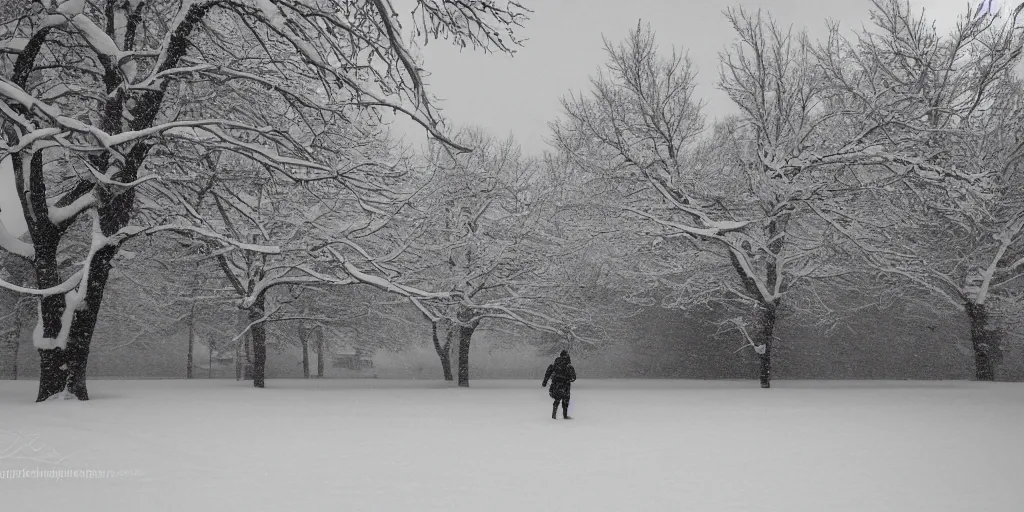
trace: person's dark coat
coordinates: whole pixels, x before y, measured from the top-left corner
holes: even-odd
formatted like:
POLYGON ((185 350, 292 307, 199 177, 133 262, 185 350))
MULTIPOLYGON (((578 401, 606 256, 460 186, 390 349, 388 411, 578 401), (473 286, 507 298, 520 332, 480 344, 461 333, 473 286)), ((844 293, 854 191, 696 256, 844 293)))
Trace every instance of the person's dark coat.
POLYGON ((542 385, 546 385, 550 379, 549 395, 556 400, 569 400, 570 396, 571 385, 576 379, 576 373, 568 355, 564 354, 559 356, 552 365, 547 368, 542 385))

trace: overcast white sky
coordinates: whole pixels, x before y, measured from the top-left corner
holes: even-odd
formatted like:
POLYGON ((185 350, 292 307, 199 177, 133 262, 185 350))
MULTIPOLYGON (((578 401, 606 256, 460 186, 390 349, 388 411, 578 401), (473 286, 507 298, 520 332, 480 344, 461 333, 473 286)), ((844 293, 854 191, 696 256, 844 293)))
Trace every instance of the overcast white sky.
MULTIPOLYGON (((470 124, 483 126, 500 137, 512 132, 527 151, 542 151, 548 123, 560 113, 559 98, 569 91, 587 90, 590 78, 605 61, 602 34, 614 43, 622 40, 640 19, 651 25, 664 52, 668 52, 673 45, 689 53, 698 70, 698 96, 706 100, 709 118, 731 112, 730 99, 715 87, 718 76, 718 53, 732 41, 733 33, 721 12, 727 7, 737 5, 769 12, 783 26, 806 27, 813 36, 824 35, 824 20, 838 20, 847 28, 858 26, 868 19, 870 0, 725 0, 520 0, 534 11, 522 34, 529 39, 514 57, 460 50, 444 41, 431 42, 423 50, 426 68, 433 74, 428 79, 429 90, 444 101, 440 103, 446 118, 456 125, 470 124)), ((968 0, 911 0, 914 6, 925 8, 929 15, 952 27, 957 15, 967 10, 968 0)), ((398 130, 423 137, 421 133, 403 127, 398 130)))
MULTIPOLYGON (((570 90, 579 91, 588 88, 588 79, 605 60, 602 45, 602 34, 616 42, 624 38, 640 19, 651 24, 662 48, 668 51, 672 45, 687 51, 698 69, 699 96, 706 100, 709 117, 716 117, 731 110, 728 98, 714 87, 718 72, 717 55, 733 38, 721 10, 733 4, 770 12, 780 24, 809 29, 812 35, 821 35, 824 19, 838 20, 847 28, 859 25, 867 20, 869 0, 767 0, 721 1, 699 0, 519 0, 534 12, 520 34, 529 39, 514 57, 458 49, 442 40, 431 42, 422 51, 431 76, 427 79, 430 92, 444 100, 440 105, 452 125, 478 125, 501 137, 512 132, 527 152, 543 151, 548 123, 559 115, 559 98, 570 90)), ((0 217, 11 232, 20 233, 25 229, 13 189, 9 164, 5 161, 0 166, 0 217)), ((948 26, 967 8, 967 0, 912 0, 915 6, 925 8, 931 17, 948 26)), ((401 122, 395 129, 415 142, 424 138, 423 132, 401 122)), ((410 10, 411 0, 395 0, 394 4, 401 12, 410 10)))

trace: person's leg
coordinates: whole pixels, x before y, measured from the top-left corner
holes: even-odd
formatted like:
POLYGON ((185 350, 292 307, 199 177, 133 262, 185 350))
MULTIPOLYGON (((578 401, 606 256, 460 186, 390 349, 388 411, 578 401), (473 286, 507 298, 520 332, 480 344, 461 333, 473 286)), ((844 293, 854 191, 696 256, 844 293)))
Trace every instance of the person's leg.
POLYGON ((560 400, 559 399, 555 399, 553 405, 552 415, 552 419, 557 419, 557 412, 559 405, 560 400))
POLYGON ((565 419, 572 419, 568 416, 569 398, 570 397, 566 397, 562 399, 562 403, 563 417, 565 419))

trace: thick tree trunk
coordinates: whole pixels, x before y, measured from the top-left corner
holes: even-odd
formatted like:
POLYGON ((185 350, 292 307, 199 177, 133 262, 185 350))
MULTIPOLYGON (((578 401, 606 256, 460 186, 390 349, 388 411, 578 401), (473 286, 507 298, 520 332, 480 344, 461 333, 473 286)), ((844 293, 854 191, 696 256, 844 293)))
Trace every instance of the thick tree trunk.
POLYGON ((975 361, 975 379, 981 381, 994 381, 995 351, 999 349, 995 345, 995 334, 986 327, 987 319, 987 313, 985 305, 967 301, 964 306, 970 323, 970 332, 975 361))
POLYGON ((44 401, 66 389, 68 381, 68 367, 65 362, 65 355, 63 349, 39 349, 40 361, 40 377, 38 394, 36 401, 39 402, 44 401))
MULTIPOLYGON (((103 290, 109 270, 109 261, 117 249, 109 247, 95 255, 93 264, 96 268, 85 283, 87 295, 81 310, 75 312, 65 348, 40 349, 40 377, 37 401, 44 401, 69 389, 81 400, 88 399, 85 383, 85 363, 92 334, 89 319, 98 312, 103 290)), ((36 255, 32 262, 38 288, 48 288, 59 285, 62 281, 57 258, 58 247, 68 224, 58 225, 51 222, 45 213, 49 207, 46 200, 47 195, 43 178, 43 159, 41 151, 17 152, 10 155, 15 175, 15 185, 23 210, 36 255), (25 157, 29 158, 29 173, 24 174, 25 157)), ((39 322, 42 329, 42 338, 52 340, 58 338, 64 324, 63 315, 66 309, 66 294, 54 294, 39 298, 39 322)), ((34 59, 38 46, 18 58, 34 59)), ((68 206, 62 198, 55 206, 68 206)), ((27 73, 19 80, 23 82, 27 73)))
POLYGON ((445 334, 446 342, 443 346, 439 341, 437 322, 432 322, 432 335, 434 347, 440 359, 445 381, 454 381, 451 366, 451 352, 450 350, 451 344, 450 329, 445 329, 445 334))
POLYGON ((302 361, 303 375, 304 379, 309 379, 310 375, 309 354, 307 333, 306 329, 299 327, 299 333, 302 351, 302 361))
MULTIPOLYGON (((41 371, 38 401, 43 401, 65 390, 80 400, 88 400, 86 381, 88 356, 111 267, 111 262, 120 248, 116 245, 102 245, 93 253, 85 282, 80 284, 86 287, 83 301, 77 305, 72 317, 66 347, 62 349, 40 350, 41 371)), ((94 228, 105 237, 111 237, 130 222, 136 192, 132 188, 112 194, 107 190, 80 182, 81 190, 91 189, 98 199, 94 228)), ((47 253, 42 260, 38 257, 40 246, 36 245, 37 284, 42 288, 52 286, 48 281, 59 280, 56 252, 65 228, 37 220, 30 229, 34 241, 41 240, 47 253), (50 273, 42 280, 44 273, 50 273)), ((149 149, 148 145, 139 142, 129 150, 120 170, 111 177, 116 181, 129 182, 136 179, 138 170, 149 149)), ((66 305, 64 296, 59 294, 43 298, 42 303, 59 296, 57 307, 42 305, 44 334, 48 333, 47 324, 55 320, 46 315, 57 315, 56 322, 58 328, 66 305)), ((44 203, 44 196, 42 180, 32 176, 33 202, 44 203)), ((94 166, 106 168, 110 155, 104 154, 93 157, 94 166)), ((38 164, 40 173, 42 168, 42 153, 33 155, 33 175, 38 164)), ((37 212, 48 211, 43 203, 32 209, 37 212)), ((68 195, 56 204, 61 207, 68 195)))
POLYGON ((194 358, 195 324, 195 304, 193 303, 190 310, 188 328, 189 328, 188 337, 188 344, 186 368, 186 379, 193 379, 194 358))
POLYGON ((252 374, 253 381, 256 388, 265 388, 266 352, 266 335, 265 324, 262 320, 264 316, 265 310, 264 297, 260 296, 249 310, 249 316, 250 322, 256 322, 250 329, 252 344, 253 363, 252 374))
POLYGON ((770 388, 771 374, 771 361, 773 341, 773 332, 775 327, 777 316, 777 305, 773 303, 767 304, 759 304, 760 343, 763 348, 763 353, 759 353, 760 365, 759 377, 762 388, 770 388))
MULTIPOLYGON (((90 346, 110 269, 110 263, 119 247, 106 245, 94 254, 86 283, 85 298, 72 316, 66 348, 40 349, 40 383, 37 401, 43 401, 66 390, 81 400, 87 400, 86 370, 90 346)), ((23 170, 23 151, 11 154, 15 177, 15 183, 36 253, 34 263, 38 288, 48 288, 59 284, 60 279, 56 256, 58 246, 66 229, 74 219, 58 224, 51 223, 46 213, 48 209, 46 185, 43 175, 43 151, 30 152, 30 175, 25 177, 23 170)), ((131 218, 135 195, 134 188, 119 189, 116 193, 81 180, 74 191, 96 194, 100 205, 97 210, 100 231, 106 236, 111 236, 127 225, 131 218)), ((166 69, 173 68, 186 52, 190 33, 211 7, 196 5, 191 7, 171 38, 162 65, 166 69)), ((165 90, 159 89, 147 92, 131 111, 129 126, 135 131, 150 127, 159 114, 165 90)), ((66 302, 63 293, 41 298, 40 308, 43 337, 53 339, 59 333, 66 302)), ((128 183, 134 181, 150 147, 145 143, 136 143, 127 152, 126 158, 121 159, 120 170, 110 176, 115 182, 128 183)), ((21 52, 15 66, 14 83, 23 89, 41 46, 42 39, 35 39, 21 52)), ((106 102, 100 128, 109 133, 121 133, 124 105, 119 95, 115 100, 106 102)), ((88 157, 96 168, 107 168, 111 155, 105 152, 88 157)), ((117 74, 108 74, 103 78, 109 93, 121 85, 117 74)), ((80 194, 70 194, 57 201, 56 207, 68 206, 80 194)), ((17 106, 18 112, 25 113, 22 106, 17 106)))
POLYGON ((94 254, 90 269, 85 300, 74 313, 65 349, 40 350, 41 360, 40 386, 37 401, 43 401, 65 390, 80 400, 89 400, 86 382, 86 373, 91 341, 93 336, 105 288, 111 267, 110 262, 117 251, 116 247, 108 246, 100 249, 94 254))
POLYGON ((472 336, 475 330, 475 326, 458 326, 459 349, 458 358, 458 386, 463 387, 469 387, 469 353, 472 336))
MULTIPOLYGON (((58 348, 53 349, 38 349, 40 358, 40 377, 37 401, 43 401, 59 393, 67 387, 68 375, 64 351, 58 348)), ((37 284, 41 288, 56 286, 61 282, 56 257, 59 234, 44 230, 47 239, 39 240, 37 234, 32 234, 35 244, 36 258, 34 262, 37 284)), ((65 296, 60 293, 39 298, 40 320, 42 325, 44 338, 55 339, 61 329, 61 320, 66 307, 65 296)))

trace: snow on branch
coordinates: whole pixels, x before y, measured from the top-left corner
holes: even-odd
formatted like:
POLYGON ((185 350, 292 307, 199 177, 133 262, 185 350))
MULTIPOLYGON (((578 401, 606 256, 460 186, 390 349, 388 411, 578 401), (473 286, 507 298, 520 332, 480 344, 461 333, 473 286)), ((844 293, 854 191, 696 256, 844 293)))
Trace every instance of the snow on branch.
POLYGON ((36 110, 53 119, 57 119, 61 118, 61 111, 58 107, 52 106, 36 98, 17 85, 3 77, 0 77, 0 97, 3 97, 22 106, 25 110, 30 111, 36 110))
POLYGON ((424 299, 446 299, 451 297, 451 293, 441 292, 429 292, 413 287, 400 284, 385 278, 368 274, 357 268, 350 262, 339 252, 332 247, 327 247, 327 249, 337 260, 341 265, 345 273, 361 283, 370 285, 390 293, 396 293, 408 297, 414 297, 424 299))
POLYGON ((234 343, 245 335, 250 329, 259 324, 269 321, 271 317, 281 309, 285 304, 280 304, 273 310, 264 314, 261 318, 254 320, 248 324, 234 337, 228 343, 234 343))
POLYGON ((11 234, 6 228, 4 222, 0 219, 0 249, 4 250, 8 252, 29 260, 33 259, 35 256, 34 248, 31 244, 24 242, 11 234))
MULTIPOLYGON (((90 171, 97 181, 105 185, 127 189, 136 187, 151 180, 159 180, 161 179, 159 175, 151 175, 140 178, 131 182, 119 182, 112 179, 98 170, 87 161, 82 161, 90 171)), ((118 168, 113 166, 111 172, 115 171, 118 168)))
MULTIPOLYGON (((733 329, 738 330, 743 336, 746 342, 733 352, 736 353, 749 346, 758 354, 763 356, 766 352, 766 348, 765 344, 759 344, 754 342, 743 324, 743 319, 739 317, 735 317, 726 320, 722 323, 734 325, 733 329)), ((722 333, 726 331, 718 331, 722 333)))
POLYGON ((678 230, 679 232, 689 234, 700 237, 714 237, 730 231, 734 231, 742 228, 749 224, 749 221, 741 222, 733 221, 709 222, 710 227, 704 228, 700 228, 686 225, 662 219, 633 207, 623 207, 623 209, 653 221, 660 225, 678 230))
POLYGON ((538 317, 546 323, 540 323, 526 318, 521 314, 506 306, 488 304, 476 306, 467 304, 467 306, 474 310, 482 309, 483 311, 474 315, 473 320, 477 321, 487 318, 508 320, 524 326, 537 332, 546 332, 575 341, 579 341, 588 346, 596 346, 597 342, 579 335, 572 328, 564 327, 564 323, 536 311, 529 311, 530 315, 538 317))
POLYGON ((82 280, 83 272, 80 270, 59 285, 50 288, 42 289, 27 288, 12 284, 0 278, 0 287, 18 293, 39 296, 48 296, 66 293, 76 288, 82 280))
POLYGON ((265 254, 281 254, 281 247, 274 245, 263 245, 246 243, 238 241, 207 229, 184 225, 176 224, 170 224, 147 228, 136 226, 128 226, 120 230, 111 238, 122 239, 133 237, 142 234, 151 234, 164 231, 171 231, 196 234, 243 250, 265 254))
POLYGON ((289 276, 284 276, 260 280, 255 286, 252 291, 243 298, 240 304, 243 309, 247 309, 251 307, 270 289, 278 286, 289 285, 336 284, 334 285, 354 284, 355 281, 340 280, 331 276, 320 274, 308 269, 299 269, 309 275, 289 276))
POLYGON ((65 307, 61 316, 60 330, 54 338, 47 337, 44 332, 42 308, 42 301, 38 302, 39 312, 33 336, 34 346, 39 349, 65 348, 68 340, 75 313, 81 308, 86 305, 85 300, 88 292, 90 275, 93 269, 93 259, 99 251, 110 244, 109 238, 103 235, 100 223, 100 217, 96 209, 90 211, 92 219, 92 236, 89 250, 82 264, 82 268, 77 274, 78 278, 76 285, 65 293, 65 307))
POLYGON ((415 297, 408 297, 408 300, 428 319, 431 323, 435 323, 441 320, 441 316, 432 311, 423 304, 422 301, 415 297))
POLYGON ((22 52, 29 41, 29 38, 16 37, 0 40, 0 53, 7 53, 16 54, 22 52))
POLYGON ((71 203, 66 206, 61 207, 53 206, 48 206, 48 217, 51 222, 58 225, 74 218, 86 210, 97 205, 98 199, 94 192, 90 192, 81 196, 71 203))
POLYGON ((105 31, 98 26, 86 15, 80 13, 71 17, 69 21, 79 32, 96 53, 105 58, 100 60, 110 64, 118 65, 123 74, 130 80, 135 77, 136 63, 130 59, 125 59, 123 54, 114 41, 105 31))

